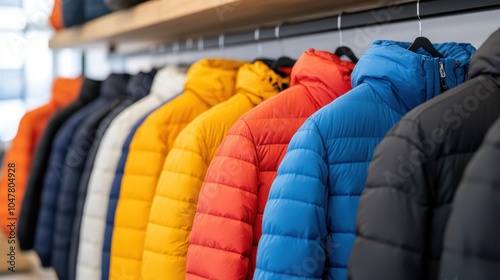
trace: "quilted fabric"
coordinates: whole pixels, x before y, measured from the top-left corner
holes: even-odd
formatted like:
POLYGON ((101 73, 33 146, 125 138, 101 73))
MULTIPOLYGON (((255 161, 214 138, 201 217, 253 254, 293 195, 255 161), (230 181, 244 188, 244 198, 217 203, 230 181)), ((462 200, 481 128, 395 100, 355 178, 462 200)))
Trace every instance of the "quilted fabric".
POLYGON ((73 225, 71 231, 68 260, 68 269, 69 279, 75 279, 76 273, 77 258, 80 234, 80 229, 84 205, 87 194, 87 189, 98 150, 101 145, 104 135, 110 126, 113 120, 129 107, 146 96, 150 93, 153 80, 156 74, 157 70, 153 70, 147 73, 142 72, 132 77, 127 84, 127 95, 126 99, 115 107, 112 110, 99 125, 98 129, 84 167, 76 194, 76 200, 74 212, 73 225))
MULTIPOLYGON (((352 279, 373 279, 373 275, 389 280, 394 279, 418 280, 422 279, 439 280, 439 268, 445 227, 451 210, 451 202, 467 164, 481 144, 487 131, 500 115, 500 90, 498 77, 500 72, 499 30, 494 40, 488 39, 471 59, 467 82, 425 103, 408 113, 387 135, 377 148, 370 166, 366 183, 366 187, 360 200, 356 225, 356 241, 351 256, 349 272, 352 279)), ((453 74, 452 69, 447 69, 446 74, 453 74)), ((463 277, 457 279, 484 279, 463 277)), ((450 279, 456 279, 454 274, 450 279)))
MULTIPOLYGON (((53 83, 52 90, 52 97, 48 103, 38 108, 28 112, 22 118, 16 135, 12 142, 11 146, 6 153, 0 177, 0 200, 2 205, 8 201, 8 190, 6 187, 9 183, 9 179, 7 171, 7 166, 10 162, 15 164, 15 210, 9 211, 7 207, 0 207, 0 219, 7 222, 7 218, 17 218, 21 208, 28 179, 28 176, 37 144, 51 118, 58 110, 67 105, 76 99, 80 90, 82 79, 80 78, 72 79, 56 78, 53 83)), ((8 235, 10 230, 3 225, 2 230, 8 235)))
POLYGON ((447 58, 441 60, 430 56, 423 49, 415 53, 408 50, 410 43, 387 41, 377 41, 365 52, 352 73, 353 89, 310 117, 293 137, 285 157, 279 168, 277 177, 272 186, 264 214, 263 235, 260 241, 255 279, 347 279, 347 267, 350 251, 355 238, 355 218, 358 201, 365 184, 368 166, 375 148, 392 126, 396 123, 410 110, 425 101, 439 95, 442 91, 439 79, 439 62, 443 62, 447 73, 446 83, 451 88, 464 81, 468 61, 474 52, 473 46, 466 44, 439 44, 434 47, 447 58))
POLYGON ((52 151, 52 143, 62 125, 74 114, 98 97, 101 85, 101 81, 97 81, 86 78, 82 85, 79 97, 76 101, 65 107, 55 114, 47 126, 37 146, 30 171, 25 194, 19 218, 18 231, 19 245, 22 250, 29 250, 33 249, 40 202, 44 178, 48 165, 49 158, 52 151))
POLYGON ((160 70, 156 75, 149 95, 131 106, 122 112, 113 120, 106 132, 99 146, 87 189, 87 196, 84 202, 79 235, 77 248, 72 243, 70 258, 73 258, 73 254, 77 254, 76 279, 101 279, 101 271, 102 249, 103 244, 109 195, 114 176, 126 141, 134 126, 142 118, 154 109, 177 95, 182 91, 185 81, 185 73, 176 68, 168 67, 160 70))
POLYGON ((65 159, 72 141, 76 132, 89 116, 100 108, 112 102, 120 93, 113 90, 114 88, 113 84, 120 79, 120 75, 113 74, 102 84, 100 96, 75 114, 65 123, 58 132, 52 144, 52 151, 50 156, 47 170, 44 178, 41 196, 40 208, 38 217, 34 247, 40 258, 43 266, 50 266, 51 262, 53 238, 57 200, 60 187, 62 181, 65 159))
POLYGON ((238 71, 236 83, 236 94, 228 100, 203 113, 194 120, 180 133, 166 159, 161 174, 151 208, 146 234, 142 264, 141 279, 154 279, 159 277, 167 279, 184 279, 189 236, 196 210, 198 196, 207 169, 226 133, 242 114, 276 94, 281 88, 289 86, 289 78, 282 78, 261 61, 257 61, 253 64, 244 64, 238 71))
MULTIPOLYGON (((500 161, 500 119, 498 119, 489 130, 480 148, 469 163, 454 197, 448 222, 446 226, 444 237, 439 279, 480 279, 489 280, 500 279, 500 249, 498 241, 500 230, 498 219, 500 212, 500 194, 499 190, 500 174, 497 169, 500 161)), ((499 102, 500 90, 500 50, 497 46, 500 42, 500 28, 480 47, 471 64, 470 75, 482 74, 484 78, 480 83, 470 87, 476 97, 482 97, 484 103, 499 102)), ((470 121, 474 126, 484 121, 482 119, 477 122, 473 120, 470 121)), ((498 113, 498 109, 485 112, 489 113, 494 112, 498 113)))
POLYGON ((500 121, 497 121, 490 129, 481 147, 473 157, 468 165, 462 180, 453 199, 452 210, 446 228, 439 279, 482 279, 489 280, 500 279, 500 249, 498 245, 498 236, 500 236, 500 228, 497 220, 500 213, 500 197, 498 185, 500 178, 497 167, 500 160, 500 121))
POLYGON ((223 141, 209 167, 198 200, 198 204, 190 239, 186 266, 187 272, 186 279, 251 279, 254 273, 257 247, 261 234, 262 215, 270 187, 276 175, 276 170, 284 155, 290 139, 306 118, 322 107, 346 92, 351 88, 350 74, 354 66, 351 62, 342 61, 334 55, 326 52, 311 49, 303 54, 292 69, 291 87, 245 114, 234 124, 223 141))
MULTIPOLYGON (((238 68, 243 64, 243 62, 218 59, 205 59, 196 63, 189 69, 184 93, 149 115, 136 132, 131 143, 121 184, 119 199, 116 209, 112 234, 110 268, 109 275, 111 279, 119 279, 125 275, 132 277, 139 277, 140 273, 144 239, 151 203, 165 158, 172 147, 175 139, 181 130, 197 116, 208 109, 232 96, 235 92, 235 81, 238 68)), ((107 278, 107 274, 103 270, 103 278, 107 278)), ((106 231, 106 235, 112 233, 106 231)))
POLYGON ((80 191, 80 187, 85 175, 85 167, 88 165, 93 165, 95 154, 96 146, 100 144, 100 140, 107 129, 111 121, 122 111, 134 102, 145 96, 149 93, 150 84, 145 90, 142 86, 151 82, 155 72, 148 73, 139 73, 130 78, 128 82, 117 85, 116 90, 124 92, 111 103, 95 112, 86 121, 79 129, 76 133, 75 137, 66 158, 63 180, 60 189, 57 206, 56 221, 54 232, 54 240, 52 262, 60 280, 69 279, 74 279, 74 269, 69 276, 69 259, 70 243, 72 236, 73 228, 79 220, 76 220, 77 202, 81 194, 81 200, 84 200, 86 195, 86 186, 80 191))

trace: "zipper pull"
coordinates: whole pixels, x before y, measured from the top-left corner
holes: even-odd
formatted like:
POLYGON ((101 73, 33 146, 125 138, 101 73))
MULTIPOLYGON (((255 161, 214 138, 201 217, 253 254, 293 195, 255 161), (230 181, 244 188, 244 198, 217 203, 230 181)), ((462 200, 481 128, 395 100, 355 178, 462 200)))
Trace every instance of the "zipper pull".
POLYGON ((444 67, 444 63, 441 61, 438 62, 439 68, 440 82, 441 88, 441 92, 443 92, 449 89, 449 88, 446 83, 446 72, 444 67))

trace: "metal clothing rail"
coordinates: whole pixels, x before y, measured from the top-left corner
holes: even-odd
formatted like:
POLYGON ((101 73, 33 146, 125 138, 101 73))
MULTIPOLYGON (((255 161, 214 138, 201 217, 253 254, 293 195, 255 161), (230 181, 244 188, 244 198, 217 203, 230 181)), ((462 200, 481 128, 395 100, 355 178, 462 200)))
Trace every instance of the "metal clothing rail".
MULTIPOLYGON (((191 51, 211 49, 266 41, 334 31, 339 31, 338 22, 340 15, 337 15, 318 19, 291 23, 284 23, 274 27, 265 27, 250 31, 232 34, 230 33, 207 38, 189 39, 184 42, 179 42, 171 44, 163 44, 154 46, 145 50, 126 53, 110 53, 111 56, 117 56, 121 58, 142 55, 172 53, 184 51, 191 51)), ((351 13, 341 13, 341 24, 340 28, 343 30, 404 21, 417 20, 416 6, 416 2, 412 2, 401 4, 394 0, 388 2, 386 7, 351 13)), ((431 0, 429 1, 420 1, 420 17, 425 18, 438 17, 450 15, 468 13, 487 10, 500 9, 500 0, 431 0)))

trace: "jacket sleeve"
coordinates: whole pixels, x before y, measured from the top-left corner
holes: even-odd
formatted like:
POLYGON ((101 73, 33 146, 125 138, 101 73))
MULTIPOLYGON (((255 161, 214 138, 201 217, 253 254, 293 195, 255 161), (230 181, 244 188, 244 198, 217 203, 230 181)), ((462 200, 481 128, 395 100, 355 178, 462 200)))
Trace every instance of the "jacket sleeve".
POLYGON ((263 234, 260 240, 257 256, 257 268, 253 279, 321 279, 324 272, 326 248, 325 248, 327 233, 326 223, 328 194, 327 185, 328 170, 326 153, 322 138, 314 122, 308 119, 292 138, 286 154, 278 170, 278 175, 271 188, 263 219, 263 234))
POLYGON ((187 259, 187 274, 186 279, 197 279, 201 277, 209 279, 246 279, 252 247, 253 232, 252 227, 257 214, 258 168, 258 162, 253 139, 248 126, 244 120, 240 119, 232 127, 223 141, 209 167, 198 198, 198 204, 191 235, 187 259))
POLYGON ((153 279, 158 275, 170 279, 184 279, 189 238, 196 209, 198 197, 208 165, 207 161, 208 153, 205 142, 205 138, 201 133, 201 129, 195 125, 190 125, 179 134, 172 149, 166 158, 153 201, 146 233, 141 273, 143 279, 153 279))
MULTIPOLYGON (((15 192, 11 193, 15 196, 15 208, 12 214, 7 207, 1 207, 0 212, 0 217, 2 221, 7 221, 7 218, 14 218, 19 216, 30 166, 36 143, 35 142, 35 138, 32 120, 29 119, 29 115, 25 115, 21 120, 18 131, 8 152, 6 153, 3 165, 1 169, 0 186, 0 197, 3 205, 7 205, 9 196, 7 185, 10 183, 9 178, 9 168, 14 176, 12 182, 16 185, 15 192), (12 168, 8 167, 9 163, 14 163, 16 167, 12 168)), ((9 230, 6 226, 2 227, 7 235, 11 234, 9 230)))
POLYGON ((497 121, 488 134, 486 139, 467 167, 463 180, 458 188, 453 201, 452 211, 446 228, 439 279, 500 279, 500 266, 498 265, 500 256, 500 248, 497 241, 500 234, 500 226, 497 221, 500 214, 500 191, 498 187, 500 180, 500 175, 498 171, 498 163, 500 159, 500 121, 497 121))
POLYGON ((429 185, 425 178, 436 178, 436 175, 428 172, 439 172, 435 169, 427 167, 427 156, 423 141, 419 140, 423 136, 418 123, 410 119, 403 119, 392 129, 376 149, 369 168, 366 186, 360 199, 356 221, 356 240, 351 252, 348 272, 349 278, 354 280, 369 279, 395 279, 418 280, 426 278, 423 258, 428 236, 438 234, 428 232, 431 221, 428 217, 429 213, 429 196, 427 192, 429 185))

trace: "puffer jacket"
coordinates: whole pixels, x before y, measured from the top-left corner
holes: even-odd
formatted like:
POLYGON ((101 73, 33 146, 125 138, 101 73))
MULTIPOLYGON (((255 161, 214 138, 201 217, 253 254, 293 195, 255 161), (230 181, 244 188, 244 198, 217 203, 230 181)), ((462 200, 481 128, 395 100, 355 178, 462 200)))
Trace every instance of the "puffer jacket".
POLYGON ((264 62, 258 61, 252 64, 244 64, 238 71, 236 82, 236 94, 228 100, 203 113, 194 120, 180 133, 175 142, 165 161, 152 203, 146 234, 143 254, 141 275, 141 279, 156 279, 160 274, 163 279, 184 279, 189 238, 196 209, 198 196, 209 165, 227 132, 240 116, 265 100, 277 94, 279 90, 289 85, 289 78, 283 77, 271 70, 264 62))
MULTIPOLYGON (((141 72, 129 79, 127 84, 123 84, 117 89, 124 92, 110 104, 101 108, 92 114, 84 124, 82 124, 74 137, 65 161, 64 174, 59 193, 56 214, 56 221, 54 230, 52 263, 60 280, 69 279, 74 279, 73 269, 71 277, 69 275, 69 264, 68 259, 72 232, 74 224, 78 197, 80 193, 79 187, 84 175, 84 168, 87 164, 93 165, 96 147, 108 127, 110 122, 122 111, 135 101, 145 96, 149 93, 149 89, 143 90, 142 86, 145 81, 151 81, 150 74, 141 72)), ((83 200, 87 192, 82 192, 83 200)))
POLYGON ((82 85, 79 97, 76 101, 65 107, 55 114, 47 126, 37 146, 30 171, 23 202, 24 207, 21 208, 19 219, 18 230, 17 234, 19 239, 19 245, 22 250, 29 250, 33 249, 37 222, 44 177, 48 166, 49 157, 52 151, 52 143, 62 125, 74 114, 94 100, 99 96, 99 90, 101 86, 101 81, 93 80, 86 78, 82 85))
POLYGON ((107 8, 113 11, 116 11, 129 8, 139 4, 146 1, 147 0, 103 0, 103 1, 107 8))
MULTIPOLYGON (((84 2, 84 7, 85 21, 88 21, 99 17, 107 14, 111 12, 106 6, 103 0, 83 0, 84 2)), ((71 0, 74 1, 76 0, 71 0)))
MULTIPOLYGON (((239 61, 216 59, 204 59, 194 64, 188 71, 185 92, 173 100, 152 113, 137 130, 131 143, 120 189, 119 200, 117 204, 112 235, 110 267, 110 279, 119 279, 125 275, 133 277, 139 277, 140 273, 145 233, 151 204, 165 159, 180 131, 196 117, 213 106, 226 100, 235 93, 235 83, 237 71, 243 63, 239 61)), ((103 272, 103 279, 108 276, 103 272)), ((111 233, 106 231, 106 235, 111 233)))
MULTIPOLYGON (((36 147, 50 119, 58 110, 74 101, 77 97, 81 87, 82 79, 80 78, 72 79, 56 78, 53 83, 52 88, 52 97, 48 103, 38 108, 28 112, 22 118, 16 135, 12 142, 11 146, 6 153, 3 168, 0 168, 0 199, 2 206, 8 199, 8 191, 6 186, 10 183, 7 170, 7 164, 14 164, 15 176, 14 184, 16 192, 12 193, 15 197, 15 208, 11 211, 6 207, 0 207, 0 219, 7 222, 7 218, 17 218, 21 208, 28 179, 29 171, 31 167, 36 147)), ((1 228, 8 234, 8 230, 5 226, 1 228)))
MULTIPOLYGON (((365 189, 360 200, 356 223, 357 239, 351 256, 349 273, 351 279, 438 279, 438 274, 444 229, 450 212, 450 204, 466 165, 481 143, 487 130, 500 115, 500 98, 498 86, 492 88, 490 76, 491 60, 488 54, 495 54, 498 63, 498 46, 500 42, 500 32, 495 37, 491 37, 474 56, 471 62, 468 82, 416 108, 406 115, 387 135, 377 148, 370 165, 365 189)), ((449 77, 453 78, 453 72, 446 67, 447 82, 450 86, 449 77)), ((466 60, 458 59, 461 64, 467 66, 466 60)))
MULTIPOLYGON (((111 243, 114 221, 118 200, 120 193, 120 188, 123 176, 125 172, 125 166, 133 137, 138 129, 144 122, 150 114, 156 110, 150 112, 141 118, 132 128, 130 133, 127 137, 123 146, 122 153, 119 160, 110 190, 108 202, 108 206, 105 219, 105 224, 102 248, 101 249, 101 257, 100 263, 102 268, 99 272, 101 276, 101 279, 109 279, 111 246, 111 243)), ((118 279, 129 276, 124 272, 120 272, 118 279)))
POLYGON ((154 79, 150 94, 124 111, 112 121, 99 146, 87 189, 87 195, 85 201, 81 201, 83 205, 81 223, 79 230, 79 236, 75 236, 73 242, 78 242, 77 246, 71 244, 70 263, 75 254, 77 255, 76 280, 101 279, 101 268, 102 252, 109 196, 114 177, 127 137, 133 132, 133 128, 139 120, 155 108, 173 98, 182 91, 185 81, 185 73, 177 68, 167 67, 159 70, 154 79))
POLYGON ((435 48, 446 58, 437 60, 421 49, 416 53, 408 50, 410 43, 389 41, 376 41, 365 53, 356 66, 352 75, 354 89, 311 116, 294 136, 271 189, 263 220, 263 235, 260 241, 255 279, 280 279, 286 276, 292 279, 347 279, 347 267, 349 256, 355 237, 355 218, 359 197, 363 189, 373 151, 389 130, 411 109, 443 92, 440 82, 440 63, 447 73, 445 83, 451 88, 464 81, 468 61, 474 52, 472 45, 454 43, 436 44, 435 48))
POLYGON ((186 266, 187 272, 186 279, 252 279, 255 267, 257 245, 261 235, 262 215, 270 187, 276 175, 276 170, 284 155, 290 139, 306 118, 350 89, 351 85, 350 78, 354 63, 342 61, 336 56, 326 52, 311 49, 303 53, 292 69, 290 88, 261 104, 241 117, 232 127, 223 141, 209 167, 198 200, 198 204, 190 239, 186 266))
POLYGON ((151 90, 152 83, 157 71, 156 69, 146 73, 141 72, 130 79, 127 85, 127 95, 126 99, 111 110, 99 125, 86 161, 77 189, 73 217, 73 226, 70 233, 70 241, 67 258, 68 266, 68 279, 75 279, 76 273, 77 254, 80 234, 80 227, 83 209, 87 194, 87 189, 90 177, 95 161, 98 149, 101 145, 102 138, 110 126, 112 121, 124 111, 135 103, 147 96, 151 90))
POLYGON ((53 28, 53 29, 57 31, 65 27, 63 26, 62 9, 62 0, 54 0, 54 4, 49 19, 50 24, 53 28))
POLYGON ((79 25, 85 22, 85 15, 86 17, 84 0, 72 0, 70 1, 58 0, 61 1, 62 20, 62 24, 64 28, 68 28, 77 25, 79 25))
POLYGON ((500 123, 498 119, 488 133, 480 148, 468 164, 463 178, 457 190, 452 203, 451 212, 445 233, 439 279, 470 279, 493 280, 500 279, 500 249, 498 245, 498 236, 500 236, 500 227, 497 222, 500 214, 500 198, 498 186, 500 175, 497 168, 500 161, 500 123))
POLYGON ((72 116, 60 129, 52 144, 52 151, 50 156, 47 170, 44 178, 37 224, 35 240, 35 249, 39 256, 43 266, 50 266, 51 264, 53 238, 57 200, 59 191, 64 174, 63 174, 65 159, 72 141, 76 132, 86 119, 101 108, 113 102, 121 93, 119 85, 128 80, 128 75, 116 74, 111 74, 101 87, 101 93, 99 97, 72 116))

